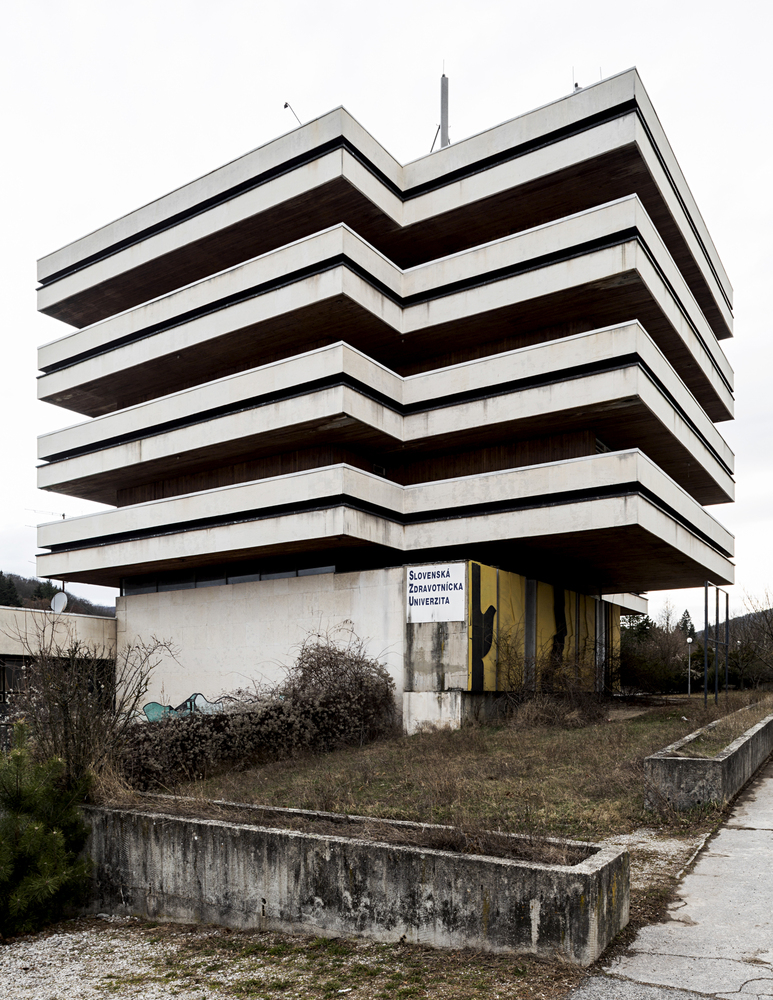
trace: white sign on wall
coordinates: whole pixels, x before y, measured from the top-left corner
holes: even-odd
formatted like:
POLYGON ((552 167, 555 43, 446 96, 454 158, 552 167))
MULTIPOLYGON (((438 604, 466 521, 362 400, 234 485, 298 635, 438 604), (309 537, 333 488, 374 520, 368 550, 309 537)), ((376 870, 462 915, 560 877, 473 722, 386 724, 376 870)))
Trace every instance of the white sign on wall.
POLYGON ((406 568, 406 619, 408 623, 466 621, 466 562, 412 566, 406 568))

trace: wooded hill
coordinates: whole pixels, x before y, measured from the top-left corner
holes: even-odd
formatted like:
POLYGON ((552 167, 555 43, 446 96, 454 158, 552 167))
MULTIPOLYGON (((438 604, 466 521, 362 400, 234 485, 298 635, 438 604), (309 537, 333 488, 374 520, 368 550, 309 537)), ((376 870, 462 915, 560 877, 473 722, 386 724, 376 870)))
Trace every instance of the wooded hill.
MULTIPOLYGON (((0 571, 0 606, 50 610, 51 598, 62 589, 50 581, 24 577, 11 573, 6 574, 0 571)), ((115 617, 115 607, 95 604, 86 599, 67 592, 67 601, 66 613, 110 617, 115 617)))

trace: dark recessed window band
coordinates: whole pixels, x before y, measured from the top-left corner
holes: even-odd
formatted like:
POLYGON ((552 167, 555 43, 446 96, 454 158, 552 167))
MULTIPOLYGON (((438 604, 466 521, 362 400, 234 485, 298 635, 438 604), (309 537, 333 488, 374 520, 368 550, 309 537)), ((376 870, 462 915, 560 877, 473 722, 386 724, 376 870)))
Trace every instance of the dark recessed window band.
POLYGON ((409 188, 403 193, 403 200, 408 201, 456 182, 486 171, 492 168, 589 130, 635 113, 641 118, 641 114, 636 99, 632 98, 615 106, 509 148, 444 174, 440 177, 409 188))
POLYGON ((299 503, 287 503, 204 518, 192 519, 149 528, 92 537, 71 542, 44 546, 52 553, 72 551, 188 532, 216 527, 255 522, 271 518, 328 510, 343 507, 375 516, 403 526, 478 516, 560 506, 574 503, 630 496, 639 496, 653 504, 716 551, 729 558, 730 553, 639 482, 634 482, 533 496, 524 499, 512 498, 494 502, 458 506, 410 515, 400 515, 391 509, 344 494, 323 497, 299 503))
MULTIPOLYGON (((656 259, 648 244, 643 238, 639 236, 638 241, 654 269, 668 290, 687 324, 703 348, 715 371, 731 395, 733 391, 732 387, 716 361, 704 338, 693 321, 687 309, 670 281, 656 259)), ((708 324, 715 341, 718 346, 718 341, 710 324, 708 324)), ((695 299, 698 309, 702 312, 700 304, 695 299)))
POLYGON ((100 260, 105 259, 160 232, 173 228, 183 222, 319 158, 336 149, 345 149, 402 201, 406 201, 496 166, 590 129, 633 113, 639 118, 697 241, 727 307, 732 310, 732 305, 699 232, 650 129, 635 100, 631 99, 615 107, 501 152, 402 192, 375 164, 344 137, 333 139, 270 170, 266 171, 161 222, 145 229, 42 279, 40 284, 44 287, 81 270, 100 260))
POLYGON ((211 314, 339 267, 346 267, 400 307, 404 308, 499 281, 637 239, 642 241, 637 229, 633 227, 623 231, 491 271, 438 287, 426 292, 404 297, 398 294, 346 254, 339 254, 264 282, 146 327, 40 369, 47 374, 62 370, 84 361, 211 314))
POLYGON ((634 366, 639 367, 677 412, 726 473, 732 477, 732 470, 706 438, 663 383, 636 352, 605 361, 594 362, 504 382, 497 385, 433 398, 409 405, 402 405, 357 379, 345 373, 335 374, 285 389, 252 397, 147 427, 141 431, 117 435, 89 445, 46 456, 47 463, 52 465, 62 461, 192 426, 278 402, 294 399, 330 388, 344 387, 349 388, 403 416, 426 412, 546 386, 625 369, 634 366))
POLYGON ((121 578, 121 596, 129 596, 183 589, 200 589, 283 578, 294 578, 332 574, 336 572, 336 566, 332 564, 325 565, 305 564, 282 569, 270 569, 270 563, 264 560, 261 565, 253 560, 233 562, 181 571, 170 570, 147 574, 141 574, 121 578))
MULTIPOLYGON (((86 360, 109 353, 122 347, 160 333, 183 325, 201 317, 215 313, 229 307, 260 296, 336 268, 348 264, 347 255, 339 254, 250 287, 241 291, 179 314, 169 319, 147 326, 101 345, 71 356, 53 364, 41 367, 44 374, 50 374, 73 366, 86 360)), ((377 279, 372 279, 370 283, 375 284, 377 279)))
POLYGON ((653 383, 670 404, 685 423, 714 458, 723 470, 732 478, 733 470, 714 447, 706 438, 694 422, 663 383, 647 364, 642 361, 639 366, 643 372, 653 383))
POLYGON ((635 226, 606 236, 579 244, 438 287, 426 292, 404 297, 396 293, 346 254, 340 254, 198 307, 164 321, 151 325, 41 368, 46 375, 57 372, 138 341, 185 324, 199 318, 342 266, 349 269, 400 307, 405 308, 492 283, 636 240, 645 245, 635 226))
POLYGON ((635 112, 641 117, 635 98, 614 107, 507 149, 404 191, 397 185, 348 139, 342 136, 336 137, 296 157, 289 159, 191 207, 142 230, 42 279, 41 285, 46 286, 182 223, 211 209, 339 149, 346 150, 385 185, 399 200, 406 201, 527 154, 531 152, 635 112))

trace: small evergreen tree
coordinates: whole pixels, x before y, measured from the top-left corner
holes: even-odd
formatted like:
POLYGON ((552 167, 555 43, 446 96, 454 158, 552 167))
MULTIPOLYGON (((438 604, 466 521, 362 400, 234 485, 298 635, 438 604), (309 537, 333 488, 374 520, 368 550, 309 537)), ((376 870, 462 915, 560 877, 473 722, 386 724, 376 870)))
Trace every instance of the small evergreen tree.
POLYGON ((645 642, 656 626, 654 621, 647 615, 623 615, 620 622, 621 630, 630 641, 637 643, 645 642))
POLYGON ((677 625, 678 629, 686 635, 684 636, 695 639, 696 635, 696 631, 688 610, 685 609, 677 625))
POLYGON ((49 581, 39 581, 32 593, 32 598, 38 600, 45 600, 50 601, 59 590, 56 586, 49 581))
POLYGON ((14 582, 11 578, 0 572, 0 606, 13 607, 22 607, 22 602, 14 582))
POLYGON ((59 759, 37 764, 32 760, 26 741, 24 727, 18 724, 14 728, 14 744, 10 754, 0 757, 0 935, 7 936, 32 931, 65 915, 67 906, 78 902, 86 892, 90 868, 89 860, 80 856, 89 833, 77 808, 86 796, 87 782, 84 778, 77 786, 68 788, 64 776, 64 764, 59 759))

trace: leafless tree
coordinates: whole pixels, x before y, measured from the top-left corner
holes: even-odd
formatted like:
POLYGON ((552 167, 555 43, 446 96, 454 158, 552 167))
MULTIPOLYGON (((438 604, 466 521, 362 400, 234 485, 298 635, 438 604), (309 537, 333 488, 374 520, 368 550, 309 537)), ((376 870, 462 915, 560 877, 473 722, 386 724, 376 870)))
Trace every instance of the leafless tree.
POLYGON ((112 764, 128 728, 136 718, 147 691, 152 670, 164 654, 175 656, 176 652, 170 641, 153 637, 122 646, 119 650, 96 642, 86 642, 77 638, 61 616, 42 612, 34 615, 26 631, 17 630, 12 636, 24 648, 25 662, 12 703, 12 714, 27 723, 32 733, 36 755, 43 759, 58 758, 64 761, 67 781, 74 784, 88 772, 99 773, 107 764, 112 764))
POLYGON ((773 593, 766 588, 761 597, 755 597, 746 593, 744 600, 746 613, 745 618, 735 621, 733 629, 736 641, 740 640, 740 646, 736 653, 747 677, 756 688, 773 679, 773 593))

